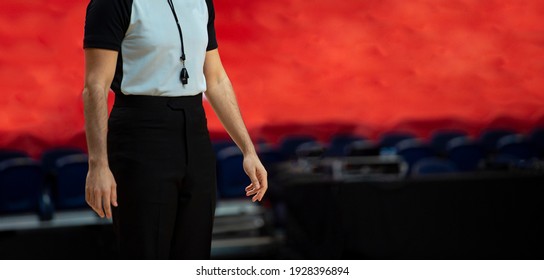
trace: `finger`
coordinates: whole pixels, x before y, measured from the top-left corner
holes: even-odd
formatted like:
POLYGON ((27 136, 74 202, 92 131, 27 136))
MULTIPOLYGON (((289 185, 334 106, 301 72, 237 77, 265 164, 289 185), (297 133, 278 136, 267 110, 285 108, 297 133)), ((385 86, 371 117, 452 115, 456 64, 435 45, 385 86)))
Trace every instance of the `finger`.
POLYGON ((109 219, 110 219, 112 215, 111 210, 111 198, 110 200, 111 194, 105 194, 103 197, 103 205, 105 213, 105 216, 109 219))
POLYGON ((102 196, 100 192, 95 192, 94 199, 94 209, 97 214, 102 218, 104 218, 104 215, 102 201, 102 196))
POLYGON ((253 186, 252 182, 251 184, 246 187, 245 190, 246 192, 251 190, 254 189, 253 186))
POLYGON ((260 175, 259 177, 262 188, 259 191, 258 196, 258 200, 261 201, 264 196, 265 192, 266 193, 268 186, 267 173, 265 169, 263 168, 259 174, 260 175))
POLYGON ((251 181, 251 184, 257 189, 261 188, 260 187, 258 179, 256 174, 256 170, 254 169, 252 169, 249 173, 248 171, 248 175, 251 181))
POLYGON ((262 201, 263 197, 264 197, 265 191, 261 191, 255 196, 257 196, 257 200, 260 201, 262 201))
POLYGON ((117 198, 117 187, 115 183, 114 183, 111 188, 111 204, 115 207, 119 206, 118 205, 117 198))
POLYGON ((94 202, 92 192, 90 189, 87 189, 86 192, 86 201, 89 206, 94 210, 94 205, 93 207, 94 202))
POLYGON ((259 191, 257 190, 248 190, 250 191, 246 191, 246 196, 250 196, 255 194, 259 191))
POLYGON ((254 189, 249 189, 251 190, 247 190, 246 193, 249 194, 254 194, 258 192, 258 190, 254 189))
POLYGON ((91 206, 91 199, 90 192, 88 188, 86 188, 85 193, 85 199, 88 205, 91 206))
POLYGON ((252 200, 253 202, 260 201, 261 201, 264 195, 265 191, 263 191, 262 189, 260 190, 253 196, 252 200))
POLYGON ((100 211, 96 208, 94 196, 91 196, 91 197, 89 205, 92 210, 98 214, 99 212, 100 211))
POLYGON ((266 191, 263 187, 262 189, 257 192, 257 194, 255 194, 254 199, 255 197, 255 201, 261 201, 264 196, 264 195, 266 191))

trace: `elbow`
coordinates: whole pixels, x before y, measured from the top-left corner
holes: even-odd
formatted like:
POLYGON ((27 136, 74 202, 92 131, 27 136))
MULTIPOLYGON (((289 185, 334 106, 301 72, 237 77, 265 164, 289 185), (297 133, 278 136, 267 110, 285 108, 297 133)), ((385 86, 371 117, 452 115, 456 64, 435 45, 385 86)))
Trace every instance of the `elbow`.
POLYGON ((88 102, 90 94, 89 95, 90 90, 89 88, 85 86, 82 91, 81 93, 81 97, 84 104, 88 102))
POLYGON ((81 94, 82 98, 85 100, 87 97, 88 99, 90 89, 89 88, 85 86, 82 91, 81 94))
POLYGON ((86 104, 90 101, 95 94, 91 93, 93 92, 92 88, 85 86, 82 91, 81 96, 83 103, 86 104))
POLYGON ((209 80, 207 80, 207 91, 205 92, 211 92, 212 94, 215 92, 222 91, 220 90, 224 88, 230 86, 230 81, 227 75, 226 74, 224 75, 216 76, 209 80))
POLYGON ((108 92, 107 88, 101 85, 95 84, 85 84, 81 94, 84 101, 87 100, 96 98, 100 98, 106 96, 108 92))

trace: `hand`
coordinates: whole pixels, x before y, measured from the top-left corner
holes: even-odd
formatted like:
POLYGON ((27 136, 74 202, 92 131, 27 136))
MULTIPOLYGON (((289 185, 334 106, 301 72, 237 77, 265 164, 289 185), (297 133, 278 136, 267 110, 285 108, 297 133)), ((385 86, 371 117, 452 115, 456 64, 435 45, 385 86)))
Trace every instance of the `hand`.
POLYGON ((256 154, 249 154, 251 155, 244 156, 243 167, 246 173, 251 180, 251 184, 245 188, 246 196, 253 196, 252 202, 261 201, 263 197, 267 190, 268 185, 267 178, 267 172, 256 154))
POLYGON ((106 217, 111 218, 112 217, 110 204, 117 208, 117 200, 116 183, 109 167, 91 167, 90 165, 86 180, 86 201, 91 208, 102 218, 106 217))

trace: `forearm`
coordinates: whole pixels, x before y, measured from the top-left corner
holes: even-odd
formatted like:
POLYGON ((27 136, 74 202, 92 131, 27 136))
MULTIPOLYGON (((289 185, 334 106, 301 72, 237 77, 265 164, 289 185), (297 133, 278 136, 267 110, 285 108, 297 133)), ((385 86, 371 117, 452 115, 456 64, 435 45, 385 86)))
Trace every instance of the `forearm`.
POLYGON ((108 166, 107 151, 107 120, 108 116, 107 109, 107 98, 108 90, 100 87, 86 86, 83 92, 86 137, 89 154, 89 159, 90 167, 101 166, 108 166))
POLYGON ((217 84, 208 85, 206 95, 215 112, 223 126, 234 141, 245 155, 251 154, 255 154, 255 149, 241 115, 240 111, 232 85, 227 76, 225 76, 217 84))

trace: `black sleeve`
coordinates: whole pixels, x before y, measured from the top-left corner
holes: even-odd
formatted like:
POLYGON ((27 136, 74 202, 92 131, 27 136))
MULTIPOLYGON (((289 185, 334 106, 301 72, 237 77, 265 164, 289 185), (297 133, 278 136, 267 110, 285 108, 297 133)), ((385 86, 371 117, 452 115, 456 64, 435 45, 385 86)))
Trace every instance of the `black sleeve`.
POLYGON ((214 23, 215 19, 215 12, 213 2, 213 0, 206 0, 207 5, 208 9, 208 13, 209 17, 207 26, 208 36, 208 40, 207 51, 213 50, 218 48, 214 23))
POLYGON ((91 0, 87 8, 84 32, 84 40, 83 44, 84 48, 100 48, 120 51, 121 47, 121 43, 129 26, 132 7, 132 1, 126 0, 91 0))

